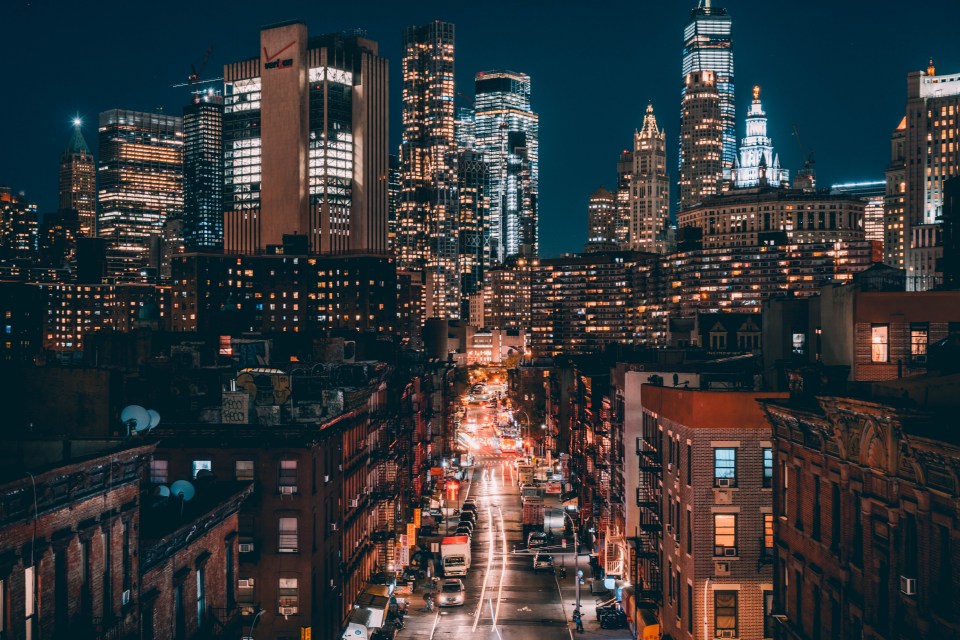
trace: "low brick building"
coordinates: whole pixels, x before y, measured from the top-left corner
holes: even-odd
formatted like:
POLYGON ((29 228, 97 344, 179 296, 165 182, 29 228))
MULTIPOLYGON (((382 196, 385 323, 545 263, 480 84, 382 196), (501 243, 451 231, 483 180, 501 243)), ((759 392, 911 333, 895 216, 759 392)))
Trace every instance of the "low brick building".
POLYGON ((919 377, 875 385, 871 393, 854 396, 825 392, 814 397, 810 377, 794 375, 792 400, 765 402, 764 409, 773 427, 775 471, 774 477, 776 617, 779 637, 792 639, 899 638, 960 638, 960 542, 960 483, 960 442, 955 427, 960 376, 919 377))
POLYGON ((773 595, 772 448, 770 429, 756 400, 781 397, 785 395, 735 390, 705 391, 642 385, 642 431, 635 444, 642 460, 636 495, 639 513, 635 532, 630 532, 639 561, 639 576, 642 580, 641 598, 659 602, 660 631, 674 639, 739 638, 769 638, 773 595))

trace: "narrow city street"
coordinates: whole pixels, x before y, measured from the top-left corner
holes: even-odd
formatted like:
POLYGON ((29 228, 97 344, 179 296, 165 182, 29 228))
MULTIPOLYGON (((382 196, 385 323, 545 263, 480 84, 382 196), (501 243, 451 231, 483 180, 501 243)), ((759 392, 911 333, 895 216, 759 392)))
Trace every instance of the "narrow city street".
MULTIPOLYGON (((577 633, 572 619, 576 601, 573 543, 545 548, 553 557, 557 567, 534 572, 533 565, 535 551, 528 551, 523 537, 522 508, 516 461, 519 455, 516 450, 501 449, 496 429, 498 413, 512 417, 502 405, 496 408, 485 403, 468 405, 463 424, 471 431, 469 441, 474 442, 474 465, 463 481, 460 499, 476 498, 479 516, 472 540, 472 561, 470 570, 463 580, 466 590, 465 605, 457 607, 442 607, 430 612, 424 610, 421 597, 416 599, 417 607, 412 609, 398 638, 455 639, 469 635, 482 638, 537 640, 572 638, 630 638, 628 630, 600 630, 595 605, 608 599, 590 594, 590 580, 582 585, 581 602, 585 632, 577 633), (565 577, 558 576, 560 566, 565 568, 565 577)), ((588 555, 580 557, 580 567, 588 575, 588 555)))

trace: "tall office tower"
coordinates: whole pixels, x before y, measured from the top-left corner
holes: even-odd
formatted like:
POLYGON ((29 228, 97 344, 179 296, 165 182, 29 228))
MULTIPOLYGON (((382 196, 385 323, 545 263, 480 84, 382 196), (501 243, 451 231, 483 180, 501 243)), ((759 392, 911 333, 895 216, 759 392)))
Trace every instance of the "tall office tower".
POLYGON ((476 149, 476 131, 474 109, 467 107, 460 107, 457 111, 457 116, 455 122, 455 132, 456 146, 459 151, 476 149))
POLYGON ((936 265, 942 255, 941 222, 943 199, 943 181, 960 174, 960 144, 956 143, 960 117, 960 74, 937 76, 932 60, 926 72, 917 71, 908 74, 908 97, 906 106, 905 153, 905 178, 903 236, 888 233, 888 238, 898 242, 891 248, 893 256, 903 250, 908 290, 923 291, 934 287, 940 280, 936 265))
POLYGON ((264 28, 260 34, 260 56, 226 65, 223 126, 224 148, 224 251, 251 254, 282 246, 284 235, 306 235, 310 253, 362 252, 376 254, 387 253, 388 186, 387 97, 388 67, 386 59, 379 56, 377 43, 359 35, 337 34, 308 38, 306 25, 299 21, 264 28))
POLYGON ((45 267, 59 268, 67 266, 75 262, 77 241, 79 233, 79 219, 78 212, 73 209, 60 209, 56 212, 45 215, 39 225, 39 236, 38 243, 40 263, 45 267))
POLYGON ((864 235, 866 240, 874 242, 879 254, 877 261, 883 261, 884 247, 885 232, 884 225, 884 214, 886 187, 886 181, 869 181, 864 182, 837 184, 830 187, 830 195, 838 195, 845 194, 854 195, 862 199, 866 204, 864 212, 864 235))
POLYGON ((733 181, 736 188, 747 188, 759 186, 789 187, 789 172, 781 168, 779 158, 775 152, 771 138, 767 134, 767 120, 760 98, 760 87, 756 85, 753 89, 753 99, 746 121, 746 136, 742 141, 734 169, 733 181))
POLYGON ((670 179, 666 169, 666 140, 664 131, 659 130, 652 104, 647 107, 642 130, 635 132, 633 157, 634 165, 632 174, 629 250, 659 253, 667 253, 670 248, 670 217, 669 213, 670 179))
MULTIPOLYGON (((725 9, 712 6, 711 0, 700 0, 697 7, 691 12, 691 18, 684 31, 681 98, 683 103, 690 89, 689 75, 709 71, 714 75, 720 101, 722 178, 730 181, 736 157, 736 121, 734 79, 734 61, 732 47, 732 20, 725 9)), ((685 157, 681 154, 680 160, 681 174, 685 157)))
POLYGON ((629 245, 630 225, 632 218, 632 196, 634 159, 632 150, 623 150, 620 155, 617 165, 617 189, 616 193, 617 203, 617 212, 615 238, 618 247, 624 249, 629 245))
POLYGON ((617 196, 603 187, 600 187, 590 195, 588 206, 588 236, 586 248, 587 252, 616 250, 620 247, 617 240, 618 216, 617 196))
POLYGON ((904 116, 891 136, 891 160, 885 172, 886 183, 884 205, 884 261, 887 265, 905 270, 905 257, 907 226, 905 222, 906 180, 906 134, 907 120, 904 116))
POLYGON ((724 136, 724 121, 722 115, 722 104, 715 73, 711 71, 692 72, 686 78, 686 90, 683 97, 683 110, 681 122, 679 198, 679 209, 683 210, 700 204, 705 199, 721 192, 723 180, 724 136))
POLYGON ((489 171, 482 155, 475 151, 461 150, 457 157, 459 212, 459 229, 461 289, 462 299, 461 318, 469 318, 470 296, 483 290, 484 275, 489 263, 488 223, 489 207, 487 192, 489 181, 489 171))
POLYGON ((220 251, 223 247, 223 96, 209 91, 196 93, 192 102, 183 108, 184 152, 184 185, 183 236, 184 246, 187 251, 220 251))
POLYGON ((37 205, 16 194, 8 187, 0 187, 0 263, 28 263, 36 258, 38 247, 38 222, 37 205))
POLYGON ((73 122, 73 134, 68 146, 61 156, 59 171, 59 210, 73 209, 77 212, 81 235, 91 237, 96 235, 96 213, 97 209, 96 176, 96 169, 93 157, 82 134, 82 121, 76 117, 73 122))
POLYGON ((391 255, 395 255, 396 249, 397 223, 397 218, 400 206, 400 166, 398 154, 390 154, 388 158, 388 252, 391 255))
POLYGON ((107 240, 108 275, 123 280, 132 281, 156 278, 159 260, 157 248, 167 217, 180 217, 183 205, 183 138, 181 117, 114 109, 100 113, 98 181, 99 197, 98 236, 107 240))
POLYGON ((475 132, 477 149, 483 153, 490 166, 491 184, 491 259, 500 264, 514 256, 536 257, 537 198, 539 191, 539 116, 531 110, 531 81, 526 74, 509 71, 488 71, 477 73, 475 79, 475 132), (512 177, 523 171, 529 172, 529 184, 522 193, 523 183, 512 177), (530 206, 524 211, 524 200, 529 199, 530 206))
POLYGON ((454 97, 454 24, 437 21, 425 25, 406 28, 403 35, 403 130, 401 150, 401 199, 397 227, 397 269, 423 272, 425 297, 423 312, 425 318, 458 318, 460 313, 459 245, 454 97))

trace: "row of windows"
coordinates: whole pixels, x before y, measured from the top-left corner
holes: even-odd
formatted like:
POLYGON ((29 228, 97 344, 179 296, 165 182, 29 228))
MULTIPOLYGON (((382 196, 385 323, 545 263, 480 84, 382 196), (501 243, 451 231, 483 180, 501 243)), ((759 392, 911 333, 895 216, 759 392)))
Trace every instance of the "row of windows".
MULTIPOLYGON (((282 493, 299 493, 297 476, 298 464, 297 460, 280 460, 277 466, 277 480, 278 490, 282 493)), ((149 480, 153 484, 168 484, 170 480, 169 469, 169 460, 155 459, 150 462, 149 480)), ((235 460, 234 478, 239 481, 252 481, 256 480, 254 461, 250 460, 235 460)), ((204 460, 194 460, 191 466, 192 478, 196 479, 202 472, 213 472, 212 461, 208 459, 204 460)), ((323 480, 328 481, 329 475, 323 480)))
MULTIPOLYGON (((738 449, 734 447, 717 447, 713 449, 714 463, 714 486, 723 488, 728 487, 737 487, 739 479, 738 468, 738 449)), ((773 468, 773 459, 772 448, 764 447, 762 451, 763 470, 762 475, 762 487, 767 488, 772 488, 773 468)), ((687 485, 691 484, 692 463, 690 447, 688 445, 687 485)))

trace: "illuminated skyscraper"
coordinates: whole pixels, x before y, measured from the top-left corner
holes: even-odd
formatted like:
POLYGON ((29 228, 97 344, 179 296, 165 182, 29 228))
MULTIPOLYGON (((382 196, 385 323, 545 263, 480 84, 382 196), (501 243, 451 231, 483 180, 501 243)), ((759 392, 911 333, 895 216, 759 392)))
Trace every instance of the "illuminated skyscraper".
POLYGON ((310 253, 364 252, 377 254, 386 253, 388 238, 387 60, 379 56, 377 43, 357 34, 337 34, 308 38, 306 25, 298 21, 267 27, 260 32, 260 56, 224 66, 224 247, 226 252, 252 254, 282 245, 284 234, 306 235, 310 253))
POLYGON ((960 174, 960 146, 957 142, 957 121, 960 117, 960 74, 937 75, 932 59, 927 70, 912 72, 908 75, 908 92, 905 119, 893 134, 894 161, 888 172, 888 224, 897 226, 888 229, 886 251, 890 265, 906 269, 908 290, 926 291, 942 281, 937 265, 943 254, 942 237, 943 182, 960 174), (896 155, 899 140, 903 140, 903 182, 897 184, 896 155), (902 214, 897 209, 898 191, 902 199, 902 214))
POLYGON ((400 206, 400 176, 399 157, 395 154, 390 154, 388 160, 388 251, 391 255, 395 255, 396 249, 397 223, 397 218, 400 206))
POLYGON ((107 240, 108 275, 123 280, 130 281, 155 279, 159 260, 159 241, 167 218, 181 216, 183 204, 183 138, 181 117, 114 109, 100 114, 98 182, 99 196, 98 236, 107 240))
POLYGON ((590 195, 588 207, 588 241, 586 247, 587 252, 616 250, 619 246, 617 239, 618 218, 619 218, 616 195, 601 186, 590 195))
POLYGON ((409 27, 404 31, 402 68, 403 128, 400 158, 401 166, 401 199, 397 225, 397 269, 424 273, 425 296, 424 318, 459 318, 461 309, 459 265, 460 246, 457 183, 454 98, 454 24, 436 21, 422 26, 409 27))
POLYGON ((12 263, 27 264, 37 257, 38 246, 38 222, 37 205, 12 192, 10 188, 0 186, 0 263, 12 263))
POLYGON ((509 71, 487 71, 477 73, 475 80, 475 126, 476 146, 490 166, 490 245, 491 259, 499 264, 514 256, 536 257, 538 249, 537 227, 538 223, 537 202, 539 190, 539 116, 531 110, 531 80, 526 74, 509 71), (520 177, 523 173, 530 174, 525 179, 520 177))
MULTIPOLYGON (((682 82, 681 95, 683 104, 690 87, 688 79, 691 74, 709 71, 713 73, 720 102, 720 133, 722 176, 725 180, 731 179, 737 151, 734 79, 734 61, 732 47, 732 20, 725 9, 712 6, 711 0, 700 0, 697 7, 691 12, 691 18, 684 31, 684 46, 681 78, 682 82)), ((685 159, 682 154, 680 160, 681 176, 685 159)))
POLYGON ((476 150, 476 134, 474 109, 467 107, 460 107, 457 111, 457 117, 455 123, 455 136, 458 151, 471 150, 476 150))
POLYGON ((753 90, 753 99, 746 121, 746 136, 742 142, 734 169, 734 185, 738 188, 747 188, 759 186, 789 186, 789 172, 781 168, 779 158, 775 152, 771 138, 767 134, 767 120, 760 98, 760 86, 755 86, 753 90))
POLYGON ((666 169, 666 135, 658 126, 652 105, 648 105, 642 129, 636 132, 634 138, 633 165, 630 194, 629 250, 662 253, 667 253, 670 248, 669 201, 670 187, 669 176, 666 169))
POLYGON ((482 291, 485 273, 489 265, 489 245, 488 238, 489 206, 487 195, 489 180, 488 167, 483 158, 477 151, 465 150, 459 152, 457 157, 459 212, 460 265, 462 301, 461 318, 469 318, 469 301, 471 295, 482 291))
POLYGON ((630 226, 632 218, 632 196, 634 159, 632 150, 623 150, 620 155, 617 165, 617 189, 616 193, 617 205, 617 214, 615 230, 615 239, 619 249, 624 249, 629 244, 630 226))
POLYGON ((77 213, 81 235, 91 237, 96 235, 96 169, 93 157, 82 134, 82 121, 77 117, 73 122, 73 134, 67 148, 61 156, 59 175, 59 210, 74 209, 77 213))
POLYGON ((831 195, 849 194, 860 197, 866 204, 864 212, 864 235, 866 240, 874 242, 879 252, 883 254, 884 238, 884 210, 886 187, 886 181, 871 181, 867 182, 836 184, 830 187, 831 195))
POLYGON ((711 71, 689 73, 686 82, 686 88, 683 99, 683 113, 681 118, 679 201, 681 211, 699 204, 709 197, 720 193, 723 179, 723 125, 720 96, 717 89, 716 75, 711 71))
POLYGON ((223 113, 223 97, 213 93, 198 93, 191 104, 184 107, 183 114, 184 142, 184 193, 183 240, 186 251, 218 251, 223 249, 223 142, 222 135, 223 113))

